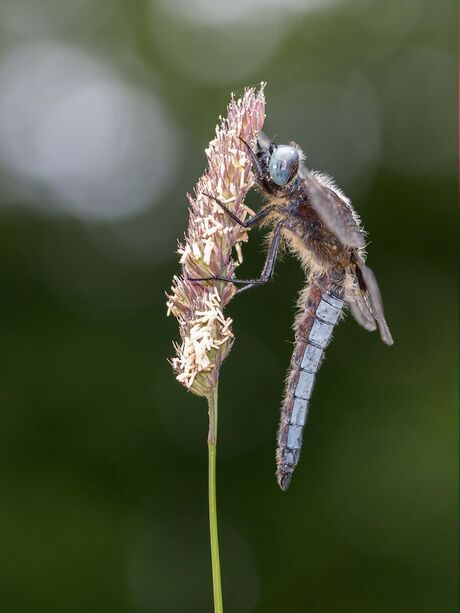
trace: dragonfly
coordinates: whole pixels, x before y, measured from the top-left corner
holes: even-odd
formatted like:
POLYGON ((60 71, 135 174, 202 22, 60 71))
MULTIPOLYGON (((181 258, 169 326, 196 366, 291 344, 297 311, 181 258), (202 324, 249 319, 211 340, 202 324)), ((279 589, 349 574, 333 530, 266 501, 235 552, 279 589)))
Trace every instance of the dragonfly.
POLYGON ((347 307, 357 323, 369 331, 379 330, 382 341, 388 345, 393 345, 393 339, 385 318, 381 295, 374 273, 366 264, 366 233, 350 201, 327 174, 308 169, 303 152, 297 144, 278 145, 261 131, 253 148, 246 142, 242 141, 251 156, 256 186, 265 200, 265 205, 257 212, 243 221, 214 196, 205 194, 216 202, 236 224, 247 229, 269 226, 271 230, 266 258, 260 277, 249 279, 221 276, 192 279, 199 281, 211 280, 228 282, 240 286, 239 292, 268 283, 272 279, 279 250, 283 245, 298 259, 306 275, 306 284, 299 297, 297 315, 294 323, 295 343, 288 373, 277 439, 276 474, 279 487, 284 491, 288 489, 295 468, 299 461, 304 429, 316 376, 335 327, 347 307))

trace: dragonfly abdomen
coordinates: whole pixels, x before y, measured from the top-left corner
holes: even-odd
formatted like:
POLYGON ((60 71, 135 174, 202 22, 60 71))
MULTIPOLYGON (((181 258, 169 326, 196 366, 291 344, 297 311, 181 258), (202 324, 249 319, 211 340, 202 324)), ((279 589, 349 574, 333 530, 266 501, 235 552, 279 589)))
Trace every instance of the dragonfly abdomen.
POLYGON ((300 312, 296 320, 296 344, 291 363, 281 415, 281 420, 278 436, 277 459, 277 480, 281 489, 286 490, 290 483, 293 471, 299 460, 303 431, 307 418, 309 401, 311 396, 317 371, 322 360, 324 351, 331 339, 334 327, 340 316, 343 306, 341 289, 327 282, 324 278, 311 282, 307 293, 304 310, 300 312))

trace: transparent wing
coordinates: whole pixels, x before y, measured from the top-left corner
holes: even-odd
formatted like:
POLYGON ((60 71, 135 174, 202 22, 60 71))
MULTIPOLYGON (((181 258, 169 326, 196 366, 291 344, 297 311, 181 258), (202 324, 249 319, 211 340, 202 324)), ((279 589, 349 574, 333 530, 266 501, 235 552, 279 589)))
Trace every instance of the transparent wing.
POLYGON ((361 263, 360 268, 366 287, 370 304, 371 310, 379 328, 380 335, 384 343, 388 345, 393 345, 394 343, 390 330, 385 319, 382 300, 379 288, 374 273, 370 268, 361 263))
POLYGON ((299 176, 304 179, 305 187, 309 195, 311 204, 321 220, 324 224, 336 237, 343 245, 355 248, 360 248, 365 246, 364 235, 354 219, 346 203, 331 189, 321 183, 309 169, 302 163, 299 168, 299 176))
POLYGON ((378 327, 382 341, 389 345, 393 345, 393 339, 384 315, 382 301, 380 291, 374 274, 370 268, 365 265, 362 259, 358 258, 358 262, 354 268, 347 271, 350 276, 348 280, 348 288, 346 291, 346 300, 352 314, 357 323, 367 330, 373 331, 378 327))
POLYGON ((346 297, 347 299, 347 303, 353 316, 357 323, 367 330, 370 331, 374 331, 378 328, 374 317, 366 301, 362 290, 356 289, 353 291, 348 293, 346 297))

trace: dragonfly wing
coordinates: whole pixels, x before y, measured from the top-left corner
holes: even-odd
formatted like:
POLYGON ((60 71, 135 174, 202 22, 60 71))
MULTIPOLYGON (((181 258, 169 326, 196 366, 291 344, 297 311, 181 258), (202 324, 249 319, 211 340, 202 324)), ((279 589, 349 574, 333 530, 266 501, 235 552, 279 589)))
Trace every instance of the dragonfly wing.
POLYGON ((383 305, 381 296, 377 281, 373 272, 370 268, 363 264, 360 264, 360 268, 363 279, 365 283, 372 313, 377 323, 382 340, 388 345, 393 345, 394 343, 392 336, 384 316, 383 305))
POLYGON ((348 206, 333 189, 322 183, 312 172, 308 170, 304 164, 301 164, 299 168, 299 175, 304 181, 305 187, 309 196, 311 205, 323 223, 337 238, 343 245, 354 248, 361 248, 365 246, 364 236, 362 231, 356 222, 348 206))
POLYGON ((351 313, 358 324, 368 331, 375 331, 377 327, 374 317, 363 295, 362 290, 357 289, 347 294, 347 302, 350 308, 351 313))

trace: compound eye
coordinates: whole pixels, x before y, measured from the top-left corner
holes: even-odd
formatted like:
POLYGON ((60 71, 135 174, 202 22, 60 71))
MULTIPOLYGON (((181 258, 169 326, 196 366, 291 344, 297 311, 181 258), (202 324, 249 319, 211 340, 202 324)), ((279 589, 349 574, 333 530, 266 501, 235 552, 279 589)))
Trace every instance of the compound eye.
POLYGON ((299 156, 298 152, 294 147, 286 145, 280 145, 275 150, 271 156, 269 163, 269 170, 271 178, 276 185, 280 186, 284 186, 291 180, 297 172, 299 163, 299 156))
POLYGON ((265 133, 261 132, 260 131, 257 140, 257 142, 258 146, 261 151, 267 151, 269 150, 272 143, 272 141, 265 133))

